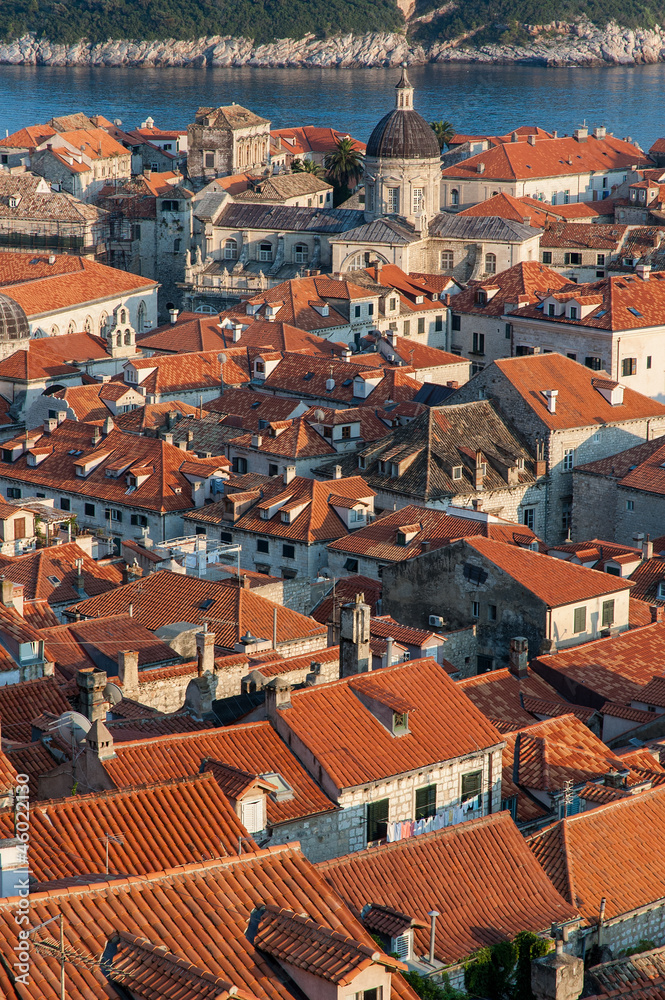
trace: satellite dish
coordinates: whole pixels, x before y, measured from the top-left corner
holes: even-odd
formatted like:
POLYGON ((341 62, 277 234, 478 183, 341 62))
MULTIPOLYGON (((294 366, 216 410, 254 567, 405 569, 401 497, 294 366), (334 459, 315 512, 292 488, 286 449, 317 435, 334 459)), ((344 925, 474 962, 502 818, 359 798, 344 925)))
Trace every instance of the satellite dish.
POLYGON ((72 745, 78 744, 84 739, 92 725, 90 721, 81 713, 74 711, 67 711, 62 714, 55 723, 53 727, 64 740, 72 745))
POLYGON ((121 690, 118 685, 112 682, 108 682, 104 690, 104 698, 112 706, 118 703, 122 699, 123 695, 121 690))

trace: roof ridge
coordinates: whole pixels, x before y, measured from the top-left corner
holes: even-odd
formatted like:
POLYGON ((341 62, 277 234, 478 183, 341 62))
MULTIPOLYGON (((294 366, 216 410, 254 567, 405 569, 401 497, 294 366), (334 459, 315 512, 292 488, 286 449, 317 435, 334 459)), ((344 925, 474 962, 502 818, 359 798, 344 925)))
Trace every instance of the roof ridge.
MULTIPOLYGON (((63 803, 74 807, 84 801, 106 800, 177 785, 198 783, 213 777, 209 772, 199 772, 199 773, 129 786, 116 787, 80 794, 40 800, 35 804, 34 809, 36 811, 63 803)), ((140 720, 131 719, 126 721, 134 723, 140 720)), ((210 730, 200 730, 200 732, 210 732, 210 730)))

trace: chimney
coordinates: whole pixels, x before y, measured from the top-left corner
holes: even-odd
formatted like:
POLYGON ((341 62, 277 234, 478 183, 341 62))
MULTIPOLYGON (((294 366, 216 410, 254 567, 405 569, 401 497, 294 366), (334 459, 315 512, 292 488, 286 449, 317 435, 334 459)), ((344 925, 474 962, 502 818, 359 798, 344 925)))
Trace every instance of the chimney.
POLYGON ((78 710, 83 714, 93 723, 105 720, 107 707, 104 693, 107 682, 107 676, 105 672, 92 667, 88 667, 77 670, 76 679, 78 691, 78 710))
POLYGON ((144 166, 143 174, 146 179, 146 180, 150 180, 152 171, 151 168, 145 167, 144 166))
POLYGON ((573 131, 573 136, 576 141, 581 142, 586 142, 588 138, 588 128, 585 127, 581 127, 573 131))
POLYGON ((340 635, 339 639, 340 653, 340 676, 345 677, 367 672, 371 669, 370 655, 370 620, 371 608, 364 601, 364 595, 359 594, 354 603, 342 605, 340 609, 340 635))
POLYGON ((431 920, 430 929, 429 952, 428 959, 430 965, 434 965, 435 953, 436 920, 440 912, 433 909, 427 913, 431 920))
POLYGON ((296 476, 296 467, 291 465, 285 467, 283 475, 283 480, 285 485, 289 485, 296 476))
POLYGON ((97 424, 94 428, 92 440, 92 445, 94 446, 98 445, 101 440, 102 436, 100 427, 97 424))
POLYGON ((430 548, 430 541, 431 540, 427 539, 421 542, 421 554, 428 552, 429 552, 430 548))
POLYGON ((287 681, 283 678, 278 676, 274 678, 265 685, 266 704, 267 720, 274 721, 278 716, 278 710, 290 707, 290 700, 291 688, 287 681))
POLYGON ((235 323, 233 327, 232 337, 233 343, 237 343, 241 339, 243 326, 239 323, 235 323))
POLYGON ((635 269, 637 275, 644 281, 649 281, 650 279, 651 266, 648 264, 638 264, 635 269))
POLYGON ((199 678, 207 673, 213 673, 215 666, 214 660, 215 658, 214 650, 215 640, 215 634, 205 630, 196 633, 196 642, 198 669, 199 678))
POLYGON ((531 988, 537 1000, 577 1000, 582 991, 584 983, 584 963, 580 958, 564 953, 563 948, 563 940, 557 935, 556 950, 541 958, 533 960, 531 964, 531 988))
POLYGON ((519 138, 517 132, 513 132, 511 135, 511 142, 514 143, 519 142, 519 138))
POLYGON ((52 266, 53 265, 54 265, 56 261, 56 257, 55 254, 49 254, 48 260, 48 264, 52 266))
POLYGON ((483 468, 483 457, 482 452, 478 451, 477 450, 476 455, 474 475, 474 490, 482 490, 484 477, 483 468))
POLYGON ((485 163, 480 161, 477 165, 477 173, 482 175, 485 171, 485 163))
POLYGON ((342 477, 342 467, 339 463, 334 466, 334 473, 333 478, 336 479, 341 479, 342 477))
POLYGON ((642 544, 642 548, 643 558, 645 561, 651 559, 653 556, 654 547, 653 549, 653 543, 650 539, 648 533, 642 544))
POLYGON ((200 675, 190 681, 186 689, 184 709, 196 719, 201 720, 212 714, 212 707, 214 696, 215 680, 211 672, 204 675, 200 675))
POLYGON ((547 408, 549 413, 554 414, 556 413, 556 398, 558 395, 558 390, 546 390, 545 395, 547 403, 547 408))
POLYGON ((83 572, 83 559, 78 557, 75 561, 76 573, 76 582, 75 586, 78 594, 82 599, 86 597, 83 572))
POLYGON ((375 268, 377 276, 377 281, 380 279, 382 271, 383 265, 383 261, 379 258, 377 258, 374 263, 375 268))
POLYGON ((253 434, 251 437, 251 445, 256 448, 260 448, 262 444, 262 435, 258 434, 253 434))
POLYGON ((53 432, 58 426, 58 422, 56 418, 47 418, 43 423, 44 433, 49 434, 53 432))
POLYGON ((527 141, 531 146, 535 146, 536 144, 536 136, 532 134, 531 134, 527 136, 527 141))
POLYGON ((386 637, 386 667, 390 667, 392 665, 393 645, 393 641, 394 641, 392 637, 386 637))
POLYGON ((86 744, 89 751, 101 761, 115 757, 113 738, 102 720, 98 719, 93 724, 86 736, 86 744))
POLYGON ((3 574, 0 578, 2 587, 0 600, 5 607, 10 608, 14 607, 13 595, 14 589, 13 581, 6 579, 3 574))
POLYGON ((169 309, 169 314, 171 326, 176 324, 179 312, 177 308, 173 307, 173 308, 169 309))
POLYGON ((314 686, 324 682, 324 678, 321 672, 321 663, 317 661, 312 661, 310 665, 310 671, 305 678, 305 686, 314 686))
POLYGON ((104 437, 111 433, 114 428, 114 423, 111 417, 109 416, 104 420, 103 427, 103 431, 104 437))
POLYGON ((665 607, 658 605, 651 605, 650 607, 651 619, 652 623, 661 623, 665 622, 665 607))
POLYGON ((398 336, 397 331, 392 330, 388 330, 385 335, 391 347, 395 348, 397 345, 397 338, 398 336))
POLYGON ((118 654, 118 677, 123 689, 123 697, 130 698, 137 698, 139 693, 139 682, 138 661, 139 655, 137 651, 120 651, 118 654))
POLYGON ((349 348, 344 348, 341 353, 341 360, 345 362, 351 362, 352 352, 349 348))
POLYGON ((519 679, 525 679, 528 675, 528 640, 524 637, 515 637, 510 639, 509 670, 512 675, 519 679))
POLYGON ((594 127, 593 134, 594 138, 599 139, 605 139, 607 134, 605 126, 594 127))

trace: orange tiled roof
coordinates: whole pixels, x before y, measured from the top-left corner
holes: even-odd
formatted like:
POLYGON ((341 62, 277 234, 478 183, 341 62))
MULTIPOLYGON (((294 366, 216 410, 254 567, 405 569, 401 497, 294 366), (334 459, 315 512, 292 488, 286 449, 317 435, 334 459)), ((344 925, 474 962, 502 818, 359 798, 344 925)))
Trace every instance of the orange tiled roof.
POLYGON ((259 307, 256 317, 264 319, 267 304, 274 304, 280 307, 273 319, 305 331, 327 330, 335 326, 344 326, 349 324, 348 307, 346 315, 335 306, 338 301, 347 302, 362 298, 373 298, 373 292, 345 278, 340 279, 327 275, 290 279, 257 294, 222 314, 222 318, 237 319, 247 322, 247 305, 259 307), (311 303, 322 304, 330 299, 328 316, 323 316, 311 303))
MULTIPOLYGON (((225 350, 226 360, 220 362, 218 350, 179 354, 156 355, 150 358, 138 359, 131 359, 122 366, 127 370, 131 366, 139 375, 141 387, 148 393, 154 394, 200 388, 219 387, 222 377, 225 385, 243 384, 249 380, 246 352, 243 348, 232 348, 225 350), (140 374, 145 369, 149 369, 148 374, 141 378, 140 374)), ((124 382, 124 375, 114 376, 116 381, 124 382)))
POLYGON ((553 887, 529 851, 506 811, 432 833, 361 851, 319 864, 318 869, 342 896, 354 912, 359 913, 368 902, 390 906, 418 920, 414 932, 414 955, 427 954, 429 949, 429 911, 434 908, 442 914, 436 923, 435 956, 446 964, 462 960, 480 948, 502 941, 512 940, 519 931, 530 930, 539 934, 553 921, 574 919, 577 911, 553 887))
POLYGON ((360 575, 349 575, 335 581, 329 592, 312 610, 311 616, 324 625, 330 620, 335 604, 347 603, 355 600, 358 594, 362 594, 366 603, 370 606, 372 615, 376 614, 377 608, 377 601, 381 598, 382 590, 382 585, 380 581, 360 575))
POLYGON ((665 897, 665 855, 660 847, 661 833, 665 820, 665 787, 659 787, 562 820, 528 838, 527 842, 535 856, 563 896, 578 907, 589 925, 597 924, 601 898, 606 898, 605 919, 611 919, 665 897))
POLYGON ((288 608, 274 603, 248 589, 240 588, 233 582, 215 582, 161 570, 139 580, 79 603, 70 609, 70 613, 79 612, 83 618, 95 618, 128 613, 131 604, 135 621, 153 630, 163 625, 185 621, 197 624, 207 622, 210 631, 216 633, 216 645, 231 649, 247 631, 268 637, 273 636, 273 609, 277 608, 277 644, 300 638, 324 634, 326 630, 312 619, 288 608), (203 609, 201 604, 210 600, 214 603, 203 609))
POLYGON ((59 715, 70 710, 71 706, 61 691, 54 677, 49 676, 14 684, 0 686, 0 724, 3 738, 21 741, 30 739, 30 722, 46 711, 59 715))
POLYGON ((53 605, 65 604, 80 600, 82 596, 77 588, 78 573, 77 560, 81 562, 81 574, 83 591, 89 596, 105 592, 119 585, 122 580, 122 574, 118 567, 110 564, 102 564, 92 559, 75 541, 61 545, 44 548, 19 556, 0 556, 0 570, 7 578, 24 587, 24 598, 29 601, 46 600, 53 605))
POLYGON ((294 732, 340 790, 461 756, 502 743, 499 733, 448 676, 445 670, 430 657, 396 665, 368 675, 359 675, 291 693, 291 706, 280 710, 280 721, 294 732), (392 736, 360 699, 368 685, 372 688, 371 698, 376 698, 379 687, 385 699, 398 698, 416 709, 409 714, 409 735, 403 738, 392 736))
POLYGON ((477 536, 466 539, 464 544, 471 550, 477 552, 527 589, 549 607, 556 607, 628 589, 632 586, 630 581, 513 545, 477 536))
POLYGON ((544 228, 550 216, 549 207, 542 203, 534 202, 530 205, 526 205, 524 200, 516 198, 506 192, 501 192, 476 205, 470 206, 457 214, 464 216, 476 216, 499 217, 530 225, 537 228, 544 228))
POLYGON ((533 715, 522 707, 522 699, 533 698, 557 702, 561 701, 556 690, 529 669, 526 678, 518 679, 507 667, 480 675, 459 680, 457 684, 473 702, 488 718, 505 720, 509 722, 527 726, 533 723, 533 715))
POLYGON ((293 790, 293 797, 279 800, 267 799, 267 815, 270 826, 334 809, 333 803, 315 783, 268 722, 258 722, 124 743, 115 745, 116 757, 103 763, 116 787, 133 787, 139 773, 144 780, 159 781, 196 774, 211 760, 210 769, 214 776, 216 762, 256 774, 279 773, 293 790))
POLYGON ((471 282, 468 288, 454 296, 451 302, 453 312, 470 313, 480 316, 502 316, 506 309, 526 301, 536 303, 541 301, 536 293, 561 288, 569 282, 558 273, 546 266, 535 261, 526 261, 517 264, 483 281, 471 282), (477 301, 479 290, 499 288, 497 292, 488 297, 486 303, 482 304, 477 301))
POLYGON ((525 141, 502 143, 442 170, 443 179, 475 179, 480 176, 479 165, 483 164, 482 179, 521 180, 549 177, 561 177, 591 172, 630 169, 633 165, 644 162, 644 153, 632 143, 608 135, 605 139, 597 139, 592 136, 581 142, 570 136, 555 138, 541 138, 533 145, 525 141))
POLYGON ((593 385, 597 377, 593 371, 555 352, 550 354, 535 355, 500 359, 494 362, 500 372, 515 388, 537 416, 540 421, 552 430, 558 430, 626 421, 665 414, 665 405, 624 386, 623 404, 612 406, 593 385), (555 414, 547 410, 547 401, 543 393, 550 388, 558 390, 555 414))
MULTIPOLYGON (((195 775, 174 780, 32 803, 31 820, 34 837, 30 857, 31 873, 36 880, 43 883, 70 876, 84 876, 105 872, 105 832, 119 838, 109 844, 110 873, 142 875, 198 860, 217 857, 222 853, 236 853, 239 836, 247 837, 247 833, 213 775, 195 775), (164 823, 164 816, 170 816, 173 822, 164 823), (196 815, 196 823, 187 820, 196 815)), ((12 836, 13 820, 10 811, 0 814, 0 828, 5 836, 12 836)))
POLYGON ((56 134, 55 130, 50 125, 36 125, 25 127, 10 135, 0 139, 0 146, 11 148, 19 148, 34 149, 46 139, 56 134))
POLYGON ((600 639, 548 656, 538 656, 531 664, 533 669, 559 690, 565 690, 581 702, 599 707, 607 700, 626 705, 635 700, 641 700, 641 692, 657 671, 657 665, 665 660, 665 623, 654 623, 610 638, 600 639))
POLYGON ((157 286, 157 282, 80 257, 69 255, 56 255, 55 264, 48 264, 48 258, 33 254, 0 251, 0 289, 22 307, 27 315, 34 318, 67 308, 106 298, 115 297, 142 290, 151 291, 157 286))
POLYGON ((606 250, 618 250, 629 228, 627 225, 602 224, 591 225, 583 223, 551 222, 542 235, 540 243, 541 247, 546 248, 587 249, 606 250))
MULTIPOLYGON (((261 444, 258 448, 261 453, 293 459, 300 459, 308 457, 327 457, 337 452, 328 441, 312 427, 309 421, 303 417, 298 417, 290 420, 271 424, 261 436, 261 444), (286 428, 278 434, 273 432, 278 429, 280 424, 286 424, 286 428)), ((248 434, 239 436, 233 440, 233 448, 252 448, 252 435, 248 434)))
MULTIPOLYGON (((221 978, 264 1000, 293 1000, 293 986, 283 977, 277 976, 263 954, 256 948, 246 930, 252 915, 263 906, 274 905, 305 913, 333 931, 347 932, 357 943, 372 946, 372 939, 323 878, 294 846, 287 845, 208 861, 196 861, 146 878, 125 877, 83 885, 68 884, 45 892, 30 893, 32 927, 63 913, 68 946, 92 961, 67 965, 68 1000, 85 1000, 106 995, 107 981, 97 959, 117 932, 149 937, 152 945, 163 945, 167 953, 195 964, 197 968, 221 978)), ((59 967, 56 959, 33 949, 29 986, 21 987, 22 1000, 57 1000, 59 993, 59 967)), ((16 900, 0 900, 0 969, 6 969, 14 959, 16 900)), ((392 981, 394 1000, 415 1000, 415 994, 398 974, 392 981)), ((18 995, 3 971, 0 985, 13 1000, 18 995)))
MULTIPOLYGON (((339 139, 350 139, 351 137, 348 133, 342 132, 329 127, 311 126, 299 126, 301 127, 286 128, 271 130, 270 134, 272 139, 281 139, 286 150, 296 156, 309 152, 327 153, 334 150, 339 139)), ((366 145, 356 139, 352 140, 354 149, 364 152, 366 145)))
POLYGON ((331 646, 302 656, 276 659, 264 663, 260 661, 255 667, 266 679, 295 671, 310 671, 313 663, 328 664, 339 662, 339 646, 331 646))
POLYGON ((536 538, 533 532, 521 525, 515 524, 500 525, 449 514, 441 511, 410 504, 344 537, 330 543, 328 548, 334 551, 342 551, 378 560, 395 562, 408 560, 422 553, 424 540, 428 542, 428 550, 432 551, 448 544, 458 538, 480 535, 518 545, 530 545, 536 538), (397 542, 397 534, 400 528, 412 523, 416 531, 415 537, 403 545, 397 542))

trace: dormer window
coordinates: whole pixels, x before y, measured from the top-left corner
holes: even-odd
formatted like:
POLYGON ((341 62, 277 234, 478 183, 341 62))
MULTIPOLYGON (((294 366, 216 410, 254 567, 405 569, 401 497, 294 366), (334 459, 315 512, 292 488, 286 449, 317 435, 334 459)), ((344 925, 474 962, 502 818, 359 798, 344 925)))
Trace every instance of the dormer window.
POLYGON ((660 581, 658 585, 657 592, 657 598, 661 600, 665 600, 665 581, 660 581))
POLYGON ((257 360, 255 363, 255 372, 261 374, 265 373, 265 365, 263 361, 257 360))
POLYGON ((18 208, 20 204, 21 200, 21 195, 17 194, 9 197, 9 207, 14 208, 18 208))
POLYGON ((408 723, 408 713, 404 712, 393 712, 392 729, 393 734, 397 736, 405 734, 409 732, 408 723))
POLYGON ((262 508, 260 512, 261 519, 268 520, 270 519, 270 510, 267 508, 262 508))
POLYGON ((358 458, 358 466, 361 470, 366 468, 366 460, 364 455, 359 455, 358 458))
POLYGON ((413 932, 409 930, 395 938, 391 938, 390 952, 396 954, 400 961, 407 962, 412 958, 412 944, 413 932))
POLYGON ((452 468, 452 480, 461 480, 463 475, 463 468, 460 464, 452 468))

